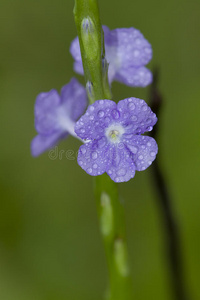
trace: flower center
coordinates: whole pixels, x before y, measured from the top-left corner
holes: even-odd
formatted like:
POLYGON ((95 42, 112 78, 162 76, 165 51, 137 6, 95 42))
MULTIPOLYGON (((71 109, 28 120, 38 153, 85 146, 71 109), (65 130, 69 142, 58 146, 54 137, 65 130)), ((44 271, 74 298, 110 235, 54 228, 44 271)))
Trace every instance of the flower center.
POLYGON ((106 129, 105 134, 108 140, 113 143, 117 143, 120 142, 121 137, 125 131, 123 127, 119 124, 113 124, 111 125, 107 128, 106 129))

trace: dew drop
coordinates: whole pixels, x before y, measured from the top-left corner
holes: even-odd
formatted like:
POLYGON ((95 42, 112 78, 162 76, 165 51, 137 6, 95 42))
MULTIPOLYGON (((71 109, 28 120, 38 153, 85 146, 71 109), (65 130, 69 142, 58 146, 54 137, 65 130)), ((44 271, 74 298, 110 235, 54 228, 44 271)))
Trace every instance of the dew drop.
POLYGON ((118 176, 124 176, 126 174, 126 170, 122 168, 123 169, 118 170, 117 173, 118 176))
POLYGON ((109 117, 105 117, 104 121, 107 123, 111 122, 110 121, 110 118, 109 117))
POLYGON ((138 159, 141 160, 143 159, 143 155, 139 155, 138 159))
POLYGON ((142 108, 143 111, 147 111, 147 105, 143 105, 142 108))
POLYGON ((149 141, 147 144, 148 147, 151 147, 151 143, 149 141))
POLYGON ((112 173, 112 171, 110 170, 108 170, 108 174, 111 175, 112 173))
POLYGON ((81 133, 85 133, 85 129, 81 128, 83 129, 80 129, 81 133))
POLYGON ((137 121, 137 116, 133 115, 132 117, 131 115, 131 120, 133 121, 137 121))
POLYGON ((101 119, 104 115, 104 111, 101 110, 98 112, 98 115, 101 119))
POLYGON ((92 168, 88 168, 87 171, 90 175, 92 172, 92 168))
POLYGON ((156 154, 156 153, 152 151, 150 154, 153 158, 156 154))
POLYGON ((94 164, 93 167, 95 169, 97 169, 98 165, 96 164, 94 164))
POLYGON ((96 159, 98 156, 97 152, 92 152, 92 159, 96 159))
POLYGON ((112 115, 114 119, 119 119, 120 115, 119 111, 115 109, 115 110, 112 111, 112 115))
POLYGON ((92 120, 94 119, 94 116, 92 115, 90 115, 89 119, 92 120))
POLYGON ((90 111, 94 111, 94 106, 91 105, 89 108, 90 111))
POLYGON ((128 104, 128 108, 131 110, 134 110, 135 108, 135 104, 131 102, 128 104))
POLYGON ((106 144, 106 139, 107 138, 103 137, 98 141, 98 146, 99 148, 103 148, 106 144))
POLYGON ((128 147, 133 154, 136 154, 138 150, 138 148, 137 147, 132 145, 128 145, 128 147))
POLYGON ((84 148, 81 149, 82 154, 85 154, 86 153, 86 149, 84 148))

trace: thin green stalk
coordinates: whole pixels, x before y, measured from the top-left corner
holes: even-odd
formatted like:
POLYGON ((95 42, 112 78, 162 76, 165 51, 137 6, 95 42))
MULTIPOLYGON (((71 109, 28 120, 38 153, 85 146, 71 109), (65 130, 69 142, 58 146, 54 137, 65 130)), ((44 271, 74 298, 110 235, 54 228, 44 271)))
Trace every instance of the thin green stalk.
MULTIPOLYGON (((131 281, 127 256, 127 248, 125 232, 125 225, 124 210, 122 205, 119 200, 117 184, 111 180, 109 176, 103 173, 103 175, 95 177, 95 194, 100 225, 100 230, 103 238, 109 273, 109 280, 110 284, 107 295, 107 299, 112 300, 131 300, 132 296, 131 281)), ((74 14, 79 40, 83 65, 87 91, 90 103, 94 103, 96 100, 103 99, 111 99, 112 97, 108 81, 108 65, 105 56, 103 33, 100 20, 97 0, 75 0, 74 14)))

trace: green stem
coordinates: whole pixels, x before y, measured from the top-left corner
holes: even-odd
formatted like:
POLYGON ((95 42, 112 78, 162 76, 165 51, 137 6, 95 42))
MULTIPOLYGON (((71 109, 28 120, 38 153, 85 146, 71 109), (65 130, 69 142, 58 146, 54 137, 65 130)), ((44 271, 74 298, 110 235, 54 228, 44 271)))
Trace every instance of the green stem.
POLYGON ((127 248, 125 230, 125 224, 124 209, 122 205, 119 200, 117 184, 110 179, 106 174, 104 174, 95 178, 95 196, 97 201, 97 205, 98 213, 100 224, 100 228, 104 243, 105 250, 109 272, 110 283, 110 287, 108 291, 108 300, 132 300, 132 289, 130 273, 127 256, 127 248))
MULTIPOLYGON (((97 202, 97 206, 101 233, 103 238, 109 273, 110 285, 107 299, 112 300, 131 300, 132 296, 131 281, 127 257, 127 249, 125 231, 125 225, 124 210, 122 205, 119 200, 117 184, 111 180, 109 176, 103 173, 103 175, 95 177, 95 195, 97 202)), ((83 65, 87 91, 90 103, 94 103, 96 100, 103 99, 111 99, 112 97, 108 81, 108 65, 105 58, 104 41, 103 33, 100 20, 97 0, 75 0, 74 14, 79 40, 83 65)))

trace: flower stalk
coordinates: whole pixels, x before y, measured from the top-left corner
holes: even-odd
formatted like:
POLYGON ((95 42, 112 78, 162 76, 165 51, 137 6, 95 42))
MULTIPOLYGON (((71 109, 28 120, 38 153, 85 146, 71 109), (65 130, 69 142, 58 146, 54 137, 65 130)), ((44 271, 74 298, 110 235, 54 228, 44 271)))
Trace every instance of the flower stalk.
MULTIPOLYGON (((94 182, 96 200, 100 225, 100 229, 104 244, 109 274, 109 280, 110 284, 107 295, 107 299, 112 300, 131 300, 132 296, 131 281, 127 257, 127 249, 125 231, 125 227, 124 210, 122 205, 119 200, 117 184, 111 180, 107 174, 103 174, 103 175, 95 177, 94 182)), ((100 99, 111 99, 112 97, 108 81, 107 70, 107 63, 105 59, 105 55, 103 33, 100 20, 97 0, 75 0, 74 14, 79 40, 87 90, 89 100, 91 104, 100 99)))

